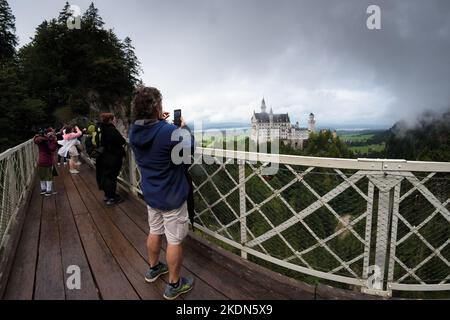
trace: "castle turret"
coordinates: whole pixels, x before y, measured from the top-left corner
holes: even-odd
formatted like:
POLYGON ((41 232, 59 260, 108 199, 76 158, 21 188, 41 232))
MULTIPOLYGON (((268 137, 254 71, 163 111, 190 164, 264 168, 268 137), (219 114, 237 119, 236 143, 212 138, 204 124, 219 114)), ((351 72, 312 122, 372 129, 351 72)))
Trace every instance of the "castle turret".
POLYGON ((310 113, 308 123, 308 129, 310 132, 314 132, 315 130, 315 123, 316 125, 315 117, 313 113, 310 113))
POLYGON ((262 100, 261 107, 261 111, 262 113, 266 113, 266 105, 264 97, 262 100))

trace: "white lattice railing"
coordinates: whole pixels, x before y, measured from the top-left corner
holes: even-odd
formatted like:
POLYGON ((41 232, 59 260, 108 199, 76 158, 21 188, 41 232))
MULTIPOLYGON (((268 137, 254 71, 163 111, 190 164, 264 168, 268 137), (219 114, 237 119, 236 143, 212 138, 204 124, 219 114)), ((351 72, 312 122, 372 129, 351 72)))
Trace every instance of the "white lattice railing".
POLYGON ((31 187, 32 178, 36 170, 37 156, 37 149, 32 140, 30 140, 0 154, 0 243, 2 248, 9 233, 8 230, 12 220, 18 212, 21 203, 26 193, 31 187))
MULTIPOLYGON (((196 211, 196 228, 217 239, 240 250, 244 258, 250 255, 271 263, 315 277, 361 287, 364 292, 389 296, 393 290, 422 291, 450 290, 450 163, 422 162, 400 160, 336 159, 228 151, 217 149, 198 148, 190 172, 194 180, 196 211), (265 175, 264 169, 275 165, 279 168, 275 175, 265 175)), ((120 178, 122 182, 132 193, 140 194, 140 175, 133 158, 129 152, 120 178)))

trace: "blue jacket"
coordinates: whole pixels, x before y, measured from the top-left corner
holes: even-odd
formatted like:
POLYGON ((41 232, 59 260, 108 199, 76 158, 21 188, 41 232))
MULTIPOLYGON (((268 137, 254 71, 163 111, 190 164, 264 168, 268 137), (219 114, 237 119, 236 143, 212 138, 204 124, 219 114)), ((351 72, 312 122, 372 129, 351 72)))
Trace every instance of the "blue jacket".
POLYGON ((130 145, 134 153, 135 158, 141 174, 141 186, 145 202, 151 207, 154 208, 167 211, 179 208, 187 199, 191 187, 186 177, 185 168, 186 164, 173 164, 171 157, 172 149, 182 140, 183 152, 193 152, 195 148, 194 139, 192 135, 187 139, 182 139, 175 141, 171 141, 172 133, 179 128, 164 121, 158 121, 148 124, 133 124, 130 129, 129 136, 130 145))

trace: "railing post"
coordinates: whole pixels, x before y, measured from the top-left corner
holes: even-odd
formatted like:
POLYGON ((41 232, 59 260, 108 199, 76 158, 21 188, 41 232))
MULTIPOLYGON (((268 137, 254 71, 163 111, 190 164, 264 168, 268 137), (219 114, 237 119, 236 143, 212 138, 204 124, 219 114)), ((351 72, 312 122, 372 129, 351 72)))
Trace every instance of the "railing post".
POLYGON ((378 205, 377 224, 376 241, 375 256, 375 274, 378 274, 375 279, 373 289, 382 291, 384 290, 383 285, 385 277, 385 273, 387 254, 388 243, 389 227, 389 223, 391 211, 392 203, 391 194, 390 190, 380 190, 379 195, 378 205))
POLYGON ((133 151, 129 148, 128 150, 128 154, 129 158, 128 160, 129 174, 131 189, 130 191, 136 196, 138 196, 137 187, 138 189, 138 183, 136 175, 136 170, 137 168, 136 163, 134 159, 133 151))
POLYGON ((385 285, 387 266, 390 261, 388 252, 392 247, 389 241, 396 241, 396 239, 390 239, 393 211, 398 209, 399 194, 400 183, 403 178, 396 176, 388 176, 386 173, 384 176, 374 175, 370 177, 371 182, 379 189, 378 204, 376 234, 375 259, 374 265, 369 268, 371 273, 373 273, 368 280, 368 288, 363 288, 363 292, 385 296, 391 296, 391 290, 385 285))
MULTIPOLYGON (((239 188, 240 210, 240 240, 241 245, 245 246, 247 239, 247 234, 246 219, 245 215, 246 211, 246 201, 245 178, 245 160, 238 160, 239 170, 239 188)), ((241 257, 247 260, 247 252, 241 250, 241 257)))

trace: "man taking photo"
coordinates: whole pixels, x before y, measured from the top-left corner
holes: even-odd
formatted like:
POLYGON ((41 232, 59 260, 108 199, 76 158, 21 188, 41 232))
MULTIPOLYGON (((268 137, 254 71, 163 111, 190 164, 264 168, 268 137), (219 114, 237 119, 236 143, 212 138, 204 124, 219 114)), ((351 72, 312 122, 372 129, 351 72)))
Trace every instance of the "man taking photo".
POLYGON ((154 282, 163 274, 169 273, 169 280, 164 293, 164 298, 172 300, 192 289, 194 280, 179 276, 183 258, 182 243, 188 232, 188 223, 189 219, 187 202, 191 188, 185 170, 185 164, 172 160, 172 152, 177 145, 182 144, 183 152, 194 152, 194 137, 187 131, 188 135, 179 133, 180 131, 189 130, 181 117, 180 127, 167 123, 168 113, 162 111, 162 95, 158 89, 149 87, 141 87, 136 91, 132 105, 132 115, 133 123, 130 129, 129 141, 142 177, 141 184, 144 199, 148 207, 148 218, 150 230, 147 242, 150 268, 144 277, 147 282, 154 282), (159 261, 162 239, 164 233, 168 242, 166 255, 167 265, 159 261))

